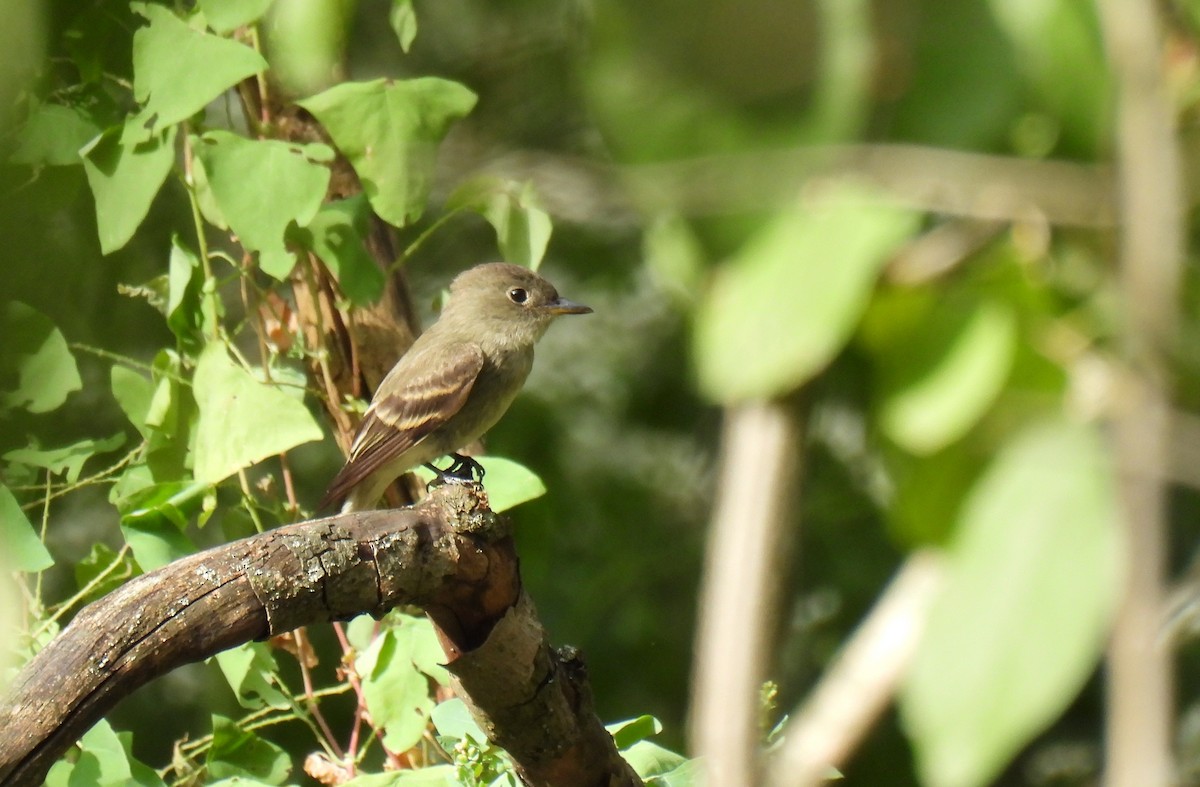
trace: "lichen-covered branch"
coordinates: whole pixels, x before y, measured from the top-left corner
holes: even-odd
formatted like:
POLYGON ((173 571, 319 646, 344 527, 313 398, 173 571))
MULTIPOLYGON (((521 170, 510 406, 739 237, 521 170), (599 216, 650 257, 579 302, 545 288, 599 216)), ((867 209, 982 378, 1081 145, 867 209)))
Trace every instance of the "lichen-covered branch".
MULTIPOLYGON (((71 624, 21 671, 0 709, 0 785, 38 785, 57 759, 119 700, 157 676, 247 641, 261 639, 306 625, 368 613, 379 615, 400 604, 417 605, 429 610, 441 628, 449 662, 467 661, 475 648, 496 649, 512 662, 495 677, 541 673, 544 667, 523 647, 512 647, 500 641, 511 636, 499 621, 522 617, 521 631, 537 630, 543 638, 539 648, 550 651, 530 604, 523 604, 518 565, 506 522, 491 512, 481 486, 457 484, 441 486, 419 504, 401 509, 345 514, 284 527, 188 557, 135 579, 81 611, 71 624)), ((591 741, 587 751, 608 757, 583 764, 600 778, 607 767, 622 778, 614 784, 631 784, 611 740, 592 712, 585 684, 577 680, 557 682, 550 692, 516 693, 531 713, 559 720, 564 701, 570 709, 566 723, 540 728, 545 738, 536 752, 562 749, 562 741, 591 741)), ((488 718, 507 718, 489 695, 473 704, 488 718)), ((523 761, 520 749, 510 752, 521 769, 540 775, 542 760, 523 761)), ((534 783, 550 785, 586 784, 535 777, 534 783)), ((502 725, 492 730, 500 741, 514 735, 502 725)), ((485 690, 484 684, 462 682, 465 691, 485 690)))

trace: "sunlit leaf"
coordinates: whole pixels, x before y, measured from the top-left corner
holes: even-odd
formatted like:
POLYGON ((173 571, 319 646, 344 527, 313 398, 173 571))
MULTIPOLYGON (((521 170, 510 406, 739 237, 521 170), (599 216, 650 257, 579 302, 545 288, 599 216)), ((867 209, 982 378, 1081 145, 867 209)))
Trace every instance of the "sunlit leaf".
POLYGON ((0 391, 0 412, 7 409, 24 409, 34 413, 50 412, 62 405, 69 394, 80 389, 82 384, 75 361, 62 334, 49 318, 23 303, 9 302, 0 311, 0 332, 5 338, 0 344, 0 382, 8 386, 15 379, 15 388, 0 391))
POLYGON ((254 642, 245 644, 222 652, 214 657, 227 682, 234 692, 241 706, 248 709, 257 709, 268 705, 274 708, 288 708, 292 703, 275 687, 273 675, 279 668, 266 644, 254 642))
POLYGON ((362 651, 369 647, 379 625, 379 621, 370 615, 363 614, 356 617, 347 624, 345 628, 347 638, 357 651, 362 651))
POLYGON ((41 571, 53 565, 54 561, 42 542, 11 491, 6 486, 0 485, 0 543, 4 551, 6 569, 29 572, 41 571))
POLYGON ((408 653, 414 665, 420 670, 443 686, 449 685, 449 673, 443 665, 446 657, 440 645, 432 623, 428 618, 406 615, 401 618, 401 624, 392 629, 397 640, 397 652, 408 653))
POLYGON ((206 348, 198 361, 192 388, 200 412, 193 451, 195 478, 203 482, 216 483, 241 469, 270 456, 283 452, 303 443, 322 439, 323 433, 303 404, 276 388, 258 381, 248 372, 233 363, 223 345, 213 343, 206 348))
POLYGON ((155 387, 151 380, 139 373, 123 366, 113 365, 110 374, 110 386, 114 397, 128 419, 144 438, 149 436, 151 432, 145 421, 154 395, 155 387))
POLYGON ((606 725, 606 729, 611 734, 618 749, 625 749, 640 741, 658 734, 662 731, 662 725, 656 717, 649 715, 643 715, 638 717, 621 722, 606 725))
POLYGON ((228 33, 257 21, 267 12, 274 0, 199 0, 199 5, 210 28, 219 33, 228 33))
POLYGON ((342 291, 353 304, 360 306, 368 305, 378 300, 383 291, 385 275, 363 244, 368 232, 369 207, 364 197, 358 196, 323 205, 314 218, 296 232, 298 242, 318 255, 334 274, 342 291))
POLYGON ((622 757, 626 760, 643 779, 665 774, 675 770, 687 761, 685 757, 648 741, 643 740, 635 743, 630 747, 620 752, 622 757))
POLYGON ((552 224, 548 214, 540 208, 531 183, 522 185, 488 176, 467 182, 461 186, 447 199, 446 210, 466 209, 479 212, 494 228, 503 258, 507 262, 536 270, 542 260, 552 232, 552 224))
POLYGON ((436 765, 415 770, 399 770, 381 773, 363 774, 345 783, 341 787, 449 787, 460 783, 456 777, 455 768, 450 765, 436 765))
POLYGON ((412 0, 392 0, 392 5, 389 15, 389 22, 399 41, 402 51, 408 52, 416 36, 418 29, 418 23, 412 0))
POLYGON ((123 517, 120 524, 121 533, 139 565, 147 571, 154 570, 197 551, 195 544, 182 532, 181 525, 165 514, 169 509, 164 505, 155 510, 137 517, 123 517))
POLYGON ((172 240, 168 266, 168 296, 165 311, 168 326, 184 347, 192 351, 199 349, 206 322, 206 317, 202 304, 203 275, 198 257, 175 236, 172 240))
MULTIPOLYGON (((106 721, 102 720, 83 735, 79 743, 84 753, 92 755, 95 759, 93 764, 95 781, 89 783, 103 785, 112 784, 124 784, 132 775, 128 755, 117 734, 106 721)), ((78 779, 82 774, 77 772, 72 775, 71 784, 88 783, 78 779)), ((82 764, 82 759, 77 768, 82 764)))
POLYGON ((192 29, 168 8, 157 4, 134 2, 131 7, 151 23, 135 31, 133 42, 134 96, 145 106, 128 133, 133 140, 143 139, 145 135, 187 119, 201 110, 226 90, 246 78, 266 69, 267 62, 253 49, 235 41, 192 29))
POLYGON ((428 679, 414 664, 410 639, 397 637, 394 631, 389 629, 384 631, 355 662, 355 669, 361 677, 364 697, 373 722, 384 729, 384 744, 389 750, 399 752, 406 751, 420 741, 433 706, 428 679))
POLYGON ((268 784, 283 784, 291 771, 291 758, 281 747, 262 738, 250 730, 244 729, 225 717, 215 714, 212 718, 212 744, 204 760, 209 774, 214 779, 238 777, 247 777, 268 784))
POLYGON ((445 737, 463 740, 469 738, 479 742, 486 742, 486 735, 474 720, 462 699, 455 697, 438 704, 431 713, 431 719, 439 735, 445 737))
POLYGON ((79 151, 102 131, 94 118, 81 108, 56 104, 39 104, 22 129, 18 147, 8 159, 9 163, 36 166, 66 166, 83 164, 79 151))
MULTIPOLYGON (((638 772, 645 777, 646 787, 704 787, 706 766, 701 758, 688 760, 669 770, 655 774, 638 772)), ((826 777, 829 780, 840 778, 840 774, 831 767, 826 777)), ((655 760, 651 760, 645 767, 650 770, 660 767, 655 760)), ((672 760, 668 757, 660 759, 663 764, 668 763, 672 760)))
POLYGON ((424 208, 431 182, 436 148, 452 122, 466 115, 476 103, 475 94, 456 82, 428 77, 396 81, 346 82, 297 103, 315 115, 329 133, 337 147, 349 160, 361 180, 364 191, 377 213, 388 222, 400 227, 419 217, 424 208))
POLYGON ((30 446, 6 452, 2 457, 8 462, 46 469, 53 475, 61 475, 70 484, 78 480, 84 465, 92 456, 112 451, 125 444, 126 434, 118 433, 106 438, 97 440, 88 438, 66 446, 44 449, 30 446))
POLYGON ((1011 757, 1067 707, 1093 670, 1102 651, 1120 584, 1118 528, 1113 477, 1103 442, 1093 429, 1063 421, 1029 427, 1010 441, 976 485, 965 505, 957 536, 950 550, 948 577, 937 598, 902 695, 901 711, 916 749, 919 769, 927 785, 965 787, 990 783, 1011 757))
POLYGON ((1015 314, 1001 301, 984 301, 958 309, 944 303, 920 329, 913 332, 891 358, 884 381, 879 425, 895 442, 913 453, 926 454, 939 450, 963 436, 982 416, 1001 390, 1012 366, 1016 350, 1017 328, 1015 314))
MULTIPOLYGON (((515 461, 496 456, 485 455, 472 458, 483 466, 485 472, 484 485, 488 494, 490 508, 495 512, 501 512, 533 499, 540 497, 546 493, 546 488, 541 478, 526 467, 515 461)), ((422 466, 412 471, 427 483, 435 478, 435 474, 427 468, 422 466)))
POLYGON ((716 273, 697 313, 694 345, 701 390, 713 400, 728 401, 787 394, 821 370, 843 347, 861 316, 880 268, 899 244, 917 228, 917 214, 889 205, 858 190, 843 188, 821 198, 803 202, 777 216, 716 273))
POLYGON ((327 159, 328 148, 322 145, 304 146, 272 140, 252 140, 229 132, 217 130, 206 133, 194 143, 197 156, 203 161, 208 186, 230 226, 244 246, 261 253, 260 265, 269 274, 279 279, 286 278, 294 261, 285 246, 285 231, 291 221, 304 226, 317 214, 330 179, 330 169, 315 162, 327 159))
MULTIPOLYGON (((101 251, 106 254, 116 251, 126 244, 145 218, 155 197, 171 169, 175 159, 174 143, 176 130, 173 126, 142 141, 123 141, 121 128, 110 129, 82 150, 84 168, 94 199, 101 251)), ((131 117, 124 129, 129 129, 134 121, 131 117)))
POLYGON ((128 732, 115 733, 106 720, 102 720, 80 738, 78 755, 73 758, 63 758, 55 763, 45 781, 46 787, 163 787, 164 783, 154 770, 138 760, 131 754, 133 734, 128 732))

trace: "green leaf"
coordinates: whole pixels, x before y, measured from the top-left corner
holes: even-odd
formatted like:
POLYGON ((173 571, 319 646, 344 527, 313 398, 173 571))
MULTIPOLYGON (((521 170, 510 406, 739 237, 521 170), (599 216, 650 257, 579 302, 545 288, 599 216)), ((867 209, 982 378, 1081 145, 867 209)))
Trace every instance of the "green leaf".
POLYGON ((379 299, 386 283, 384 274, 366 248, 364 240, 368 233, 369 207, 364 196, 357 196, 323 205, 314 218, 296 232, 296 237, 300 245, 316 253, 335 276, 343 293, 356 306, 370 305, 379 299))
POLYGON ((154 396, 155 386, 151 380, 139 373, 126 367, 114 365, 110 373, 110 387, 113 395, 122 411, 142 436, 146 439, 152 433, 146 423, 146 417, 154 396))
POLYGON ((606 725, 606 729, 611 734, 618 749, 625 749, 642 740, 658 734, 662 731, 662 726, 658 719, 650 715, 643 715, 638 717, 617 723, 606 725))
MULTIPOLYGON (((484 481, 489 500, 490 508, 497 513, 510 509, 524 502, 538 498, 545 494, 546 488, 541 478, 524 466, 512 460, 490 455, 471 457, 484 467, 485 475, 484 481)), ((422 466, 412 470, 426 483, 436 478, 433 472, 422 466)))
POLYGON ((927 454, 938 451, 965 435, 979 420, 1000 393, 1012 367, 1016 352, 1017 318, 1007 305, 995 299, 969 304, 941 304, 924 324, 904 341, 894 343, 897 351, 886 355, 881 409, 879 416, 881 429, 895 442, 915 454, 927 454))
POLYGON ((688 761, 685 757, 648 741, 635 742, 631 747, 620 752, 621 756, 633 767, 640 777, 646 779, 668 773, 674 770, 688 761))
MULTIPOLYGON (((646 787, 700 787, 705 784, 704 778, 705 764, 701 758, 696 758, 682 763, 674 768, 656 775, 647 775, 646 782, 646 787)), ((841 778, 835 769, 829 768, 830 773, 825 777, 829 780, 841 778)), ((654 768, 653 763, 649 767, 654 768)))
POLYGON ((0 333, 4 338, 0 348, 0 411, 21 408, 33 413, 49 412, 61 406, 70 393, 81 389, 82 383, 75 361, 62 334, 49 318, 25 304, 13 301, 4 305, 0 333))
POLYGON ((82 736, 79 742, 80 753, 74 761, 64 758, 55 763, 45 781, 46 787, 129 787, 136 784, 142 787, 162 787, 164 783, 153 770, 131 755, 133 734, 125 732, 116 734, 106 720, 102 720, 82 736))
POLYGON ((421 739, 434 703, 430 696, 429 679, 414 664, 411 639, 397 637, 395 632, 389 629, 384 631, 355 661, 355 669, 362 679, 363 694, 373 722, 385 731, 383 743, 390 751, 403 752, 413 747, 421 739))
POLYGON ((168 295, 164 313, 170 329, 184 347, 194 351, 200 349, 205 328, 212 317, 205 313, 202 294, 204 281, 200 262, 196 254, 182 244, 177 235, 173 236, 169 260, 168 295))
POLYGON ((70 781, 72 787, 77 784, 100 785, 124 785, 132 776, 128 755, 117 734, 105 720, 101 720, 81 737, 79 744, 85 755, 90 755, 93 759, 85 765, 83 757, 78 761, 70 781), (86 780, 78 778, 85 773, 90 777, 86 780))
POLYGON ((1120 584, 1120 550, 1114 482, 1102 439, 1092 428, 1065 422, 1053 422, 1025 429, 1004 448, 969 495, 949 558, 948 574, 933 607, 901 698, 901 711, 915 747, 924 784, 966 787, 990 783, 1013 755, 1064 710, 1093 671, 1103 648, 1120 584))
POLYGON ((416 770, 399 770, 388 772, 361 775, 343 784, 342 787, 451 787, 460 783, 456 777, 455 768, 450 765, 437 765, 416 770))
POLYGON ((80 107, 51 104, 39 104, 22 129, 18 147, 9 159, 9 163, 36 166, 66 166, 83 164, 79 151, 102 131, 96 120, 80 107))
POLYGON ((364 83, 346 82, 297 103, 315 115, 354 168, 375 211, 388 222, 401 227, 420 216, 425 206, 433 172, 435 150, 452 121, 467 115, 477 100, 472 92, 458 83, 436 78, 420 78, 393 82, 382 79, 364 83))
POLYGON ((552 230, 551 218, 539 207, 531 182, 521 185, 489 176, 485 176, 468 182, 456 190, 446 202, 447 210, 469 209, 480 213, 495 229, 502 256, 507 262, 536 270, 544 255, 552 230))
POLYGON ((964 499, 982 470, 983 459, 978 448, 966 441, 954 444, 941 451, 918 458, 894 448, 884 452, 888 475, 892 480, 895 490, 889 505, 890 529, 900 542, 908 545, 929 544, 943 544, 953 531, 964 499))
POLYGON ((191 472, 185 465, 189 457, 189 447, 198 417, 197 407, 192 397, 191 388, 180 379, 182 372, 180 356, 172 350, 160 350, 152 363, 152 380, 148 383, 135 381, 138 375, 126 372, 114 373, 114 394, 122 408, 148 440, 145 465, 132 464, 121 474, 109 495, 110 500, 126 514, 137 504, 128 502, 125 498, 156 482, 192 481, 191 472), (152 390, 148 403, 144 402, 146 384, 152 390))
POLYGON ((156 483, 150 478, 150 482, 139 486, 131 486, 122 498, 114 501, 124 518, 130 521, 157 516, 164 516, 181 530, 185 528, 191 514, 196 513, 201 502, 211 489, 210 485, 201 482, 178 480, 156 483))
POLYGON ((237 42, 192 29, 169 9, 161 5, 134 2, 130 6, 151 23, 136 30, 133 40, 134 96, 144 106, 135 125, 126 124, 132 139, 143 138, 147 130, 152 133, 186 119, 202 110, 225 91, 242 80, 267 69, 267 62, 251 48, 237 42))
POLYGON ((199 0, 199 5, 210 28, 218 33, 230 33, 240 27, 252 24, 261 18, 271 6, 274 0, 199 0))
POLYGON ((107 571, 108 575, 94 586, 84 598, 84 603, 100 598, 141 573, 140 569, 128 553, 121 556, 104 543, 94 543, 90 553, 74 566, 74 575, 77 588, 82 591, 88 584, 107 571), (109 571, 118 561, 120 566, 109 571))
POLYGON ((403 770, 395 772, 397 777, 391 784, 395 787, 447 787, 458 784, 454 767, 450 765, 439 765, 416 770, 403 770))
POLYGON ((527 184, 517 194, 510 190, 494 196, 483 211, 483 215, 495 229, 503 258, 508 262, 537 270, 542 260, 552 232, 552 224, 548 214, 538 206, 531 184, 527 184))
POLYGON ((347 639, 356 650, 363 651, 369 647, 375 636, 379 621, 369 614, 363 614, 352 619, 345 627, 347 639))
POLYGON ((230 227, 246 248, 260 252, 260 264, 264 271, 281 280, 287 276, 294 261, 285 246, 285 232, 290 222, 306 225, 317 215, 330 180, 330 169, 315 162, 328 159, 329 149, 323 145, 298 145, 272 140, 252 140, 224 131, 210 131, 195 141, 195 152, 203 163, 208 185, 230 227))
MULTIPOLYGON (((94 198, 99 239, 102 252, 108 254, 121 248, 127 243, 146 216, 155 197, 170 171, 175 159, 175 127, 170 127, 144 141, 133 141, 131 133, 129 141, 124 141, 121 128, 110 129, 82 150, 84 169, 94 198)), ((132 128, 136 118, 129 118, 123 128, 127 131, 132 128)))
POLYGON ((4 552, 6 569, 31 573, 41 571, 53 565, 54 561, 21 508, 15 497, 7 487, 0 485, 0 543, 4 552))
POLYGON ((181 524, 156 511, 160 514, 155 516, 123 517, 120 524, 122 535, 140 566, 147 571, 154 570, 197 551, 195 544, 181 532, 181 524))
POLYGON ((1064 0, 992 0, 988 4, 996 21, 1007 35, 1017 54, 1016 64, 1038 95, 1040 106, 1060 123, 1066 136, 1086 153, 1094 155, 1102 152, 1111 132, 1112 83, 1095 9, 1090 5, 1064 0))
POLYGON ((864 311, 879 270, 890 255, 917 227, 918 215, 883 203, 860 191, 844 187, 816 201, 808 201, 776 217, 717 272, 697 314, 694 345, 701 391, 715 401, 732 401, 787 394, 812 377, 841 350, 864 311))
POLYGON ((487 740, 486 735, 475 721, 462 699, 454 697, 437 705, 431 713, 431 719, 439 735, 443 737, 463 740, 469 738, 481 744, 487 740))
POLYGON ((919 144, 966 150, 993 150, 1010 130, 1014 118, 1021 110, 1026 91, 1017 72, 1011 44, 998 29, 986 3, 946 3, 934 14, 926 16, 913 32, 908 56, 912 58, 913 78, 894 106, 894 116, 890 119, 889 138, 919 144))
POLYGON ((206 347, 198 361, 193 384, 193 391, 199 410, 193 453, 195 478, 203 482, 216 483, 245 467, 304 443, 323 439, 321 429, 304 406, 279 389, 259 382, 249 373, 232 362, 222 344, 214 343, 206 347))
POLYGON ((291 761, 289 755, 280 747, 260 737, 252 731, 241 729, 232 721, 215 713, 212 718, 213 731, 212 744, 206 756, 206 766, 211 777, 217 779, 237 777, 247 777, 264 783, 277 785, 285 782, 291 771, 291 761))
POLYGON ((42 449, 31 447, 11 450, 2 456, 7 461, 32 467, 44 468, 54 475, 63 475, 67 483, 76 483, 87 460, 94 456, 112 451, 120 447, 125 443, 126 437, 125 433, 117 433, 108 438, 98 440, 86 439, 63 447, 48 449, 42 449))
POLYGON ((409 615, 403 615, 400 620, 400 624, 392 629, 396 638, 396 648, 398 653, 408 653, 414 665, 425 674, 444 686, 450 685, 449 673, 443 665, 446 657, 440 645, 432 623, 428 618, 409 615))
POLYGON ((418 29, 417 17, 411 0, 392 0, 392 5, 389 15, 389 22, 398 39, 403 52, 408 53, 412 43, 415 39, 418 29))
POLYGON ((220 653, 214 657, 227 682, 234 692, 240 705, 251 710, 261 708, 267 705, 273 708, 291 708, 291 703, 275 686, 275 677, 278 667, 268 647, 262 643, 255 642, 242 645, 220 653))
POLYGON ((701 290, 706 268, 706 257, 704 249, 691 225, 677 214, 665 214, 656 218, 644 231, 642 256, 657 285, 666 291, 683 306, 690 307, 701 290))

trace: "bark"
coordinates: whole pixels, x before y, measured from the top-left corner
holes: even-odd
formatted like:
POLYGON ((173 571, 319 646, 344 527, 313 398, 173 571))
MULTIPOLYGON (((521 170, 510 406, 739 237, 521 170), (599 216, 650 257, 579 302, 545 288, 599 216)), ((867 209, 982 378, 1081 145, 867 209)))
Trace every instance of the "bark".
POLYGON ((345 514, 284 527, 188 557, 133 580, 87 607, 21 671, 0 708, 0 785, 40 785, 52 764, 119 700, 157 676, 239 644, 280 634, 302 626, 368 613, 379 615, 400 604, 424 607, 437 624, 452 672, 484 729, 511 754, 524 778, 533 785, 640 785, 594 713, 584 671, 577 658, 553 652, 523 590, 507 521, 489 511, 485 491, 479 485, 451 484, 440 487, 419 504, 401 509, 345 514))

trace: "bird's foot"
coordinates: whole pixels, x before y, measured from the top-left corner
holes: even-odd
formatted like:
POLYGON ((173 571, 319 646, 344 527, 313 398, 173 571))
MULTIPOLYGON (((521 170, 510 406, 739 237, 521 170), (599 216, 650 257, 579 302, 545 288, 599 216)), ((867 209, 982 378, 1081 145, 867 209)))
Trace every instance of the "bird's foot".
POLYGON ((483 479, 485 474, 484 468, 475 460, 468 456, 454 453, 450 455, 453 459, 452 463, 447 469, 443 470, 430 463, 425 464, 435 475, 435 479, 430 482, 430 486, 438 485, 446 483, 474 483, 483 479))

